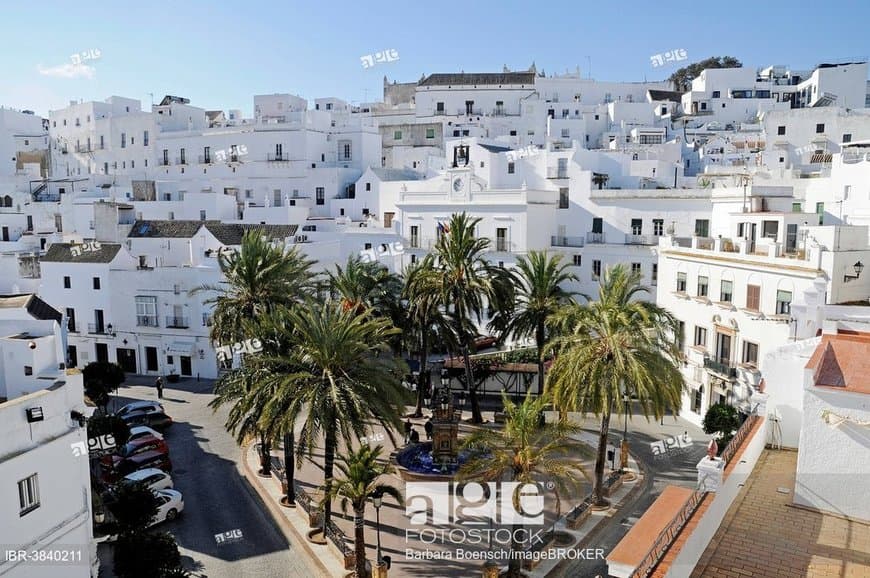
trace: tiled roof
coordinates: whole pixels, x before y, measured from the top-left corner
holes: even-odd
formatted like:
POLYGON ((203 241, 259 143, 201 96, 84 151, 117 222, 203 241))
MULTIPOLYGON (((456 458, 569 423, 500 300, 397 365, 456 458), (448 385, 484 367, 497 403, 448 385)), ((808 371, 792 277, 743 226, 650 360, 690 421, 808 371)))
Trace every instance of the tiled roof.
POLYGON ((196 233, 204 224, 213 223, 218 223, 218 221, 178 220, 141 220, 134 223, 128 236, 132 238, 146 238, 150 237, 157 238, 192 238, 196 233))
POLYGON ((258 231, 270 239, 283 239, 294 236, 298 228, 297 225, 273 225, 251 224, 227 224, 215 222, 206 222, 206 227, 223 245, 241 245, 243 235, 247 231, 258 231))
POLYGON ((481 147, 490 152, 497 153, 505 152, 513 150, 511 147, 495 145, 478 143, 480 147, 481 147))
POLYGON ((54 320, 60 323, 62 319, 62 314, 46 303, 34 294, 14 294, 12 295, 0 295, 0 309, 8 309, 25 308, 34 318, 42 320, 54 320))
POLYGON ((382 181, 393 181, 416 180, 421 180, 425 178, 423 175, 412 170, 406 169, 373 168, 372 168, 372 172, 382 181))
POLYGON ((841 388, 845 390, 870 394, 870 334, 866 333, 850 334, 823 335, 822 340, 816 348, 806 367, 814 371, 814 384, 817 386, 841 388))
POLYGON ((66 243, 53 243, 49 248, 45 255, 39 260, 42 262, 63 262, 86 263, 109 263, 114 259, 121 247, 121 244, 109 243, 100 243, 100 249, 83 251, 74 257, 71 251, 72 244, 66 243))
POLYGON ((535 81, 535 73, 531 72, 511 72, 507 73, 441 73, 431 74, 420 81, 419 86, 476 85, 534 85, 535 81))

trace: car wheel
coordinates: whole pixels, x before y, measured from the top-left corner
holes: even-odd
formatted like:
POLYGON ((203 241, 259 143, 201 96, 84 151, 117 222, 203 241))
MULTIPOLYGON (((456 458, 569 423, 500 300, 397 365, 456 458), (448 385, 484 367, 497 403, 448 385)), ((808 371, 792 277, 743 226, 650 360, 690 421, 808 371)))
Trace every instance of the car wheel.
POLYGON ((179 512, 175 509, 173 508, 168 511, 166 515, 166 519, 167 521, 171 521, 177 518, 179 512))

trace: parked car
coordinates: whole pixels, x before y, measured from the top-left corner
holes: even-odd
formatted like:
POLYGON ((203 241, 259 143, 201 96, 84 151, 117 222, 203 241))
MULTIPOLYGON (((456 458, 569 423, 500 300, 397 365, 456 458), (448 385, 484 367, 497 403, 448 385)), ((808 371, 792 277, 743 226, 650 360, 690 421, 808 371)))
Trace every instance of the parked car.
POLYGON ((158 411, 163 412, 164 408, 160 402, 143 400, 144 401, 137 401, 129 403, 124 406, 117 411, 116 415, 120 417, 134 412, 145 411, 158 411))
POLYGON ((172 478, 168 473, 156 468, 146 468, 127 475, 120 482, 124 484, 143 483, 149 489, 153 490, 174 489, 174 484, 172 478))
POLYGON ((106 466, 102 466, 102 477, 104 482, 112 483, 117 481, 129 474, 143 469, 152 468, 156 468, 168 473, 172 471, 172 465, 168 453, 155 450, 151 450, 121 460, 114 465, 114 468, 106 466))
POLYGON ((157 514, 154 520, 149 526, 155 525, 164 521, 171 521, 177 518, 178 515, 184 508, 183 496, 179 491, 170 489, 153 491, 159 500, 159 506, 157 514))
POLYGON ((146 426, 134 426, 130 428, 130 435, 127 442, 134 441, 142 437, 149 436, 154 437, 158 439, 163 439, 163 434, 150 427, 146 426))
POLYGON ((170 417, 166 415, 163 411, 135 411, 121 416, 121 419, 129 426, 137 426, 144 425, 161 431, 171 426, 173 422, 170 417))
POLYGON ((145 436, 118 447, 114 454, 101 457, 101 462, 112 469, 116 469, 118 463, 130 457, 152 451, 168 454, 169 450, 164 440, 149 436, 145 436))

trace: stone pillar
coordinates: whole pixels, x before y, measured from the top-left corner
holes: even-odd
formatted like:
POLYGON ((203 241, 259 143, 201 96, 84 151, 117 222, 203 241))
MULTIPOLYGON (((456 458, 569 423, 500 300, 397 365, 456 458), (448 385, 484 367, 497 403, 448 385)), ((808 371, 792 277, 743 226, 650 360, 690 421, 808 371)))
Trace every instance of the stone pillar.
POLYGON ((698 473, 698 489, 702 491, 715 492, 717 491, 723 480, 725 462, 721 458, 715 457, 714 458, 704 457, 696 466, 698 473))
POLYGON ((388 578, 388 568, 386 562, 382 561, 379 563, 377 563, 373 571, 373 578, 388 578))
POLYGON ((492 560, 488 560, 484 565, 482 574, 483 578, 498 578, 500 569, 499 564, 492 560))

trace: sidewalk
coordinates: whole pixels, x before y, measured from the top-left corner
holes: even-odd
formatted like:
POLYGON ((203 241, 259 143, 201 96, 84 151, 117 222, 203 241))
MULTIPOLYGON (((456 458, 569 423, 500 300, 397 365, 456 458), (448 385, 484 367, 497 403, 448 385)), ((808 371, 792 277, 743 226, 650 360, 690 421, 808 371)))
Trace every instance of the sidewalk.
MULTIPOLYGON (((404 507, 386 501, 380 512, 380 537, 382 554, 392 558, 390 577, 409 577, 480 576, 487 551, 491 549, 485 538, 472 541, 474 531, 486 533, 487 527, 475 528, 459 524, 412 526, 404 507), (461 541, 454 540, 454 536, 463 536, 461 541)), ((309 529, 307 512, 302 507, 286 508, 280 506, 281 488, 277 478, 265 479, 255 475, 260 461, 252 444, 242 451, 243 470, 248 480, 261 496, 288 539, 300 547, 300 553, 307 553, 311 559, 311 565, 318 568, 325 576, 345 576, 351 571, 343 569, 343 559, 338 549, 330 543, 326 547, 310 543, 307 539, 309 529)), ((592 487, 586 482, 577 494, 563 499, 560 513, 550 503, 545 510, 545 522, 541 529, 549 530, 555 522, 555 530, 571 539, 556 546, 567 550, 582 545, 584 538, 601 522, 614 515, 633 490, 641 486, 644 477, 639 476, 637 480, 625 483, 612 495, 613 508, 600 512, 594 512, 576 531, 567 527, 563 516, 587 495, 592 487)), ((316 489, 322 482, 322 450, 315 450, 316 465, 308 462, 296 470, 296 480, 307 492, 316 489)), ((366 511, 366 542, 368 560, 373 561, 377 558, 377 529, 374 508, 369 506, 366 511)), ((351 549, 353 532, 351 513, 344 515, 336 504, 333 520, 346 533, 351 549)), ((530 576, 543 577, 563 560, 541 560, 534 570, 525 572, 530 576)), ((598 435, 582 431, 574 438, 596 448, 598 435)), ((423 440, 425 418, 410 419, 423 440)), ((387 481, 401 490, 407 498, 405 482, 395 476, 387 481)), ((383 441, 385 457, 395 449, 385 435, 383 441)), ((590 460, 578 460, 591 476, 594 468, 590 460)), ((475 427, 463 422, 460 426, 460 438, 475 427)), ((634 458, 630 456, 629 467, 634 472, 638 471, 634 458)), ((419 507, 423 497, 415 495, 416 501, 408 505, 419 507)), ((484 412, 485 419, 492 421, 492 412, 484 412)), ((501 529, 491 526, 488 531, 498 533, 501 529)), ((506 558, 495 559, 506 567, 506 558)), ((470 417, 470 413, 465 411, 464 418, 470 417)))

